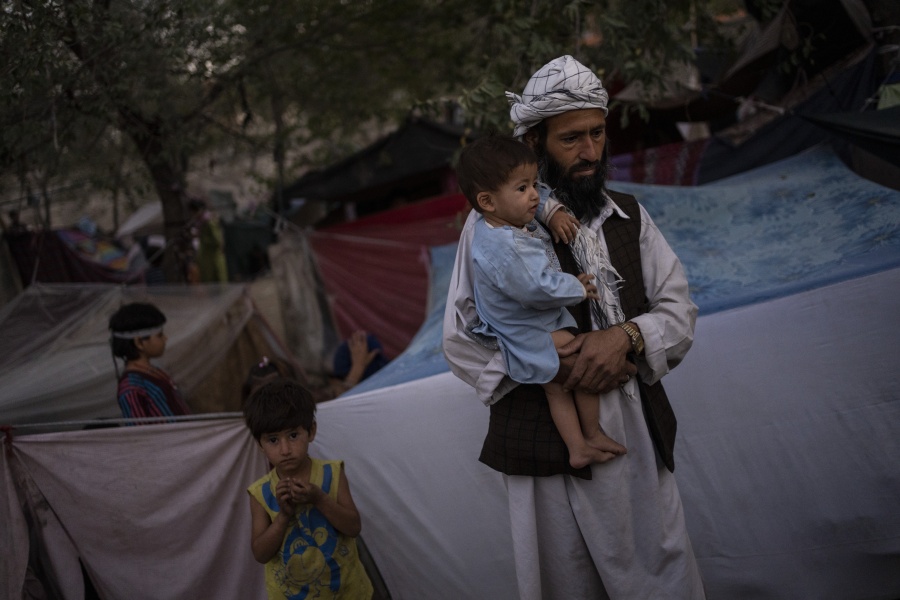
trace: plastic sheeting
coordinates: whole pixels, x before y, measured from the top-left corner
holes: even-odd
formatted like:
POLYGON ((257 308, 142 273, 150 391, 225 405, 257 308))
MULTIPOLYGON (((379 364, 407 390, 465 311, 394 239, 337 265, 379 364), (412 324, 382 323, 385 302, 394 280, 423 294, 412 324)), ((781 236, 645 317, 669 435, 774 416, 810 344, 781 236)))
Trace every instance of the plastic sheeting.
MULTIPOLYGON (((900 596, 900 515, 895 498, 900 497, 900 473, 895 466, 900 444, 900 337, 889 334, 900 330, 900 268, 801 293, 699 317, 694 347, 682 364, 665 379, 679 422, 675 476, 682 494, 688 526, 710 600, 815 598, 823 600, 890 599, 900 596)), ((320 411, 319 452, 345 458, 354 477, 356 500, 366 519, 365 536, 391 591, 399 598, 516 598, 508 520, 500 476, 476 461, 489 419, 472 390, 448 373, 416 381, 341 398, 320 411)))
POLYGON ((281 322, 285 343, 299 364, 310 374, 330 372, 330 361, 324 360, 339 343, 324 294, 323 285, 317 274, 308 236, 288 228, 280 234, 278 243, 269 246, 268 251, 281 314, 281 322))
POLYGON ((258 316, 242 285, 123 287, 104 284, 32 285, 0 311, 0 390, 0 424, 24 424, 120 417, 116 396, 117 379, 109 344, 108 319, 121 304, 138 301, 155 303, 168 318, 165 328, 169 341, 164 355, 156 362, 173 376, 194 412, 218 412, 240 408, 240 387, 250 367, 263 355, 288 356, 265 322, 258 316))
POLYGON ((835 132, 862 148, 895 165, 900 165, 900 105, 882 109, 850 113, 838 113, 822 115, 803 115, 806 119, 835 132))
MULTIPOLYGON (((709 186, 683 190, 683 195, 647 186, 635 189, 685 263, 700 310, 693 350, 665 382, 680 424, 675 474, 684 501, 686 520, 710 600, 815 598, 824 600, 891 599, 900 596, 900 473, 895 465, 900 449, 900 249, 897 230, 900 194, 858 179, 826 151, 816 151, 708 191, 709 186)), ((355 500, 363 515, 363 535, 394 599, 516 598, 516 589, 506 498, 501 476, 477 461, 489 414, 471 389, 448 372, 440 354, 440 328, 428 319, 409 350, 346 396, 320 405, 314 455, 345 460, 355 500)), ((188 589, 184 580, 225 572, 254 577, 239 536, 249 525, 242 475, 232 475, 232 463, 259 460, 250 443, 240 457, 201 450, 220 447, 192 426, 173 425, 14 437, 12 447, 52 509, 68 500, 53 489, 74 489, 77 480, 100 476, 82 473, 77 465, 143 464, 151 455, 167 468, 150 479, 132 477, 115 508, 148 493, 157 501, 141 508, 173 515, 163 533, 138 545, 147 563, 154 556, 163 564, 195 547, 215 549, 217 561, 197 563, 200 570, 144 571, 136 589, 188 589), (184 482, 208 481, 209 472, 222 474, 211 487, 218 501, 211 508, 230 511, 227 522, 238 552, 219 551, 221 519, 196 517, 197 488, 184 482), (153 429, 168 440, 157 455, 131 438, 153 429), (177 460, 164 449, 169 445, 182 449, 177 460), (216 485, 227 478, 234 480, 227 492, 216 485)), ((10 515, 9 525, 1 523, 3 567, 16 579, 23 564, 22 519, 5 462, 0 514, 10 515)), ((441 308, 453 247, 432 248, 432 315, 441 308)), ((107 518, 109 509, 95 493, 79 510, 60 509, 79 531, 107 518)), ((239 448, 244 426, 235 418, 211 435, 239 448)), ((90 567, 102 579, 130 569, 131 553, 123 559, 90 567)), ((71 536, 82 558, 96 555, 88 543, 71 536)), ((237 584, 222 597, 253 597, 237 584)))
MULTIPOLYGON (((827 147, 819 147, 785 161, 712 184, 690 188, 643 185, 615 182, 610 187, 637 195, 684 264, 693 296, 703 315, 768 300, 900 266, 900 193, 855 176, 827 147)), ((426 320, 406 350, 387 367, 361 383, 353 392, 372 390, 449 370, 440 348, 443 308, 456 250, 456 243, 431 249, 432 279, 432 300, 426 320)))
POLYGON ((250 552, 250 519, 246 488, 267 469, 265 460, 245 426, 235 418, 226 420, 114 428, 16 437, 2 464, 6 518, 0 528, 3 555, 0 596, 19 599, 30 546, 19 502, 36 518, 34 552, 46 556, 47 580, 55 583, 65 600, 83 598, 84 585, 79 559, 100 596, 111 599, 205 598, 266 599, 262 569, 250 552), (21 500, 8 489, 15 470, 27 481, 28 491, 21 500))
POLYGON ((818 146, 794 157, 717 182, 690 188, 615 183, 614 189, 637 195, 684 264, 693 297, 704 314, 766 300, 900 265, 900 191, 889 189, 853 174, 828 147, 818 146))
POLYGON ((848 60, 861 59, 853 65, 833 67, 806 86, 794 90, 789 97, 782 99, 781 104, 793 109, 772 119, 769 111, 762 109, 754 117, 712 137, 704 150, 696 178, 699 183, 711 182, 782 160, 788 159, 797 153, 832 139, 830 134, 797 115, 861 110, 878 85, 875 74, 876 52, 865 48, 865 56, 853 55, 848 60), (808 95, 801 103, 796 100, 808 95))
POLYGON ((710 598, 743 598, 891 599, 900 597, 900 513, 896 500, 900 491, 900 377, 900 268, 698 319, 695 344, 683 364, 665 379, 680 422, 676 477, 684 498, 686 519, 710 598))
POLYGON ((20 278, 24 285, 42 282, 47 283, 85 282, 142 283, 144 279, 144 263, 138 260, 129 265, 123 250, 106 241, 94 239, 77 230, 54 230, 22 233, 4 236, 20 278))
POLYGON ((389 359, 403 351, 419 329, 425 317, 429 291, 429 247, 456 241, 461 225, 459 214, 467 211, 468 204, 462 195, 454 194, 406 206, 371 217, 313 232, 310 238, 319 272, 328 295, 336 326, 343 340, 355 330, 362 329, 375 334, 381 342, 389 359))
MULTIPOLYGON (((682 365, 667 377, 667 387, 680 423, 675 475, 684 501, 686 520, 710 600, 816 598, 821 600, 890 599, 900 596, 900 520, 896 500, 900 495, 900 379, 900 337, 871 333, 900 330, 900 268, 699 318, 695 345, 682 365), (847 305, 863 306, 865 310, 845 311, 847 305)), ((252 562, 249 550, 249 514, 244 487, 266 470, 241 421, 232 419, 220 423, 160 425, 15 437, 11 445, 97 582, 113 598, 138 598, 149 589, 154 597, 262 598, 261 567, 252 562)), ((363 517, 363 535, 394 599, 513 598, 517 596, 505 490, 500 475, 477 461, 489 414, 469 387, 447 372, 411 382, 356 394, 319 405, 317 438, 310 451, 319 457, 345 459, 354 497, 363 517)), ((4 568, 20 577, 26 551, 17 505, 2 509, 13 517, 0 526, 4 568)))
MULTIPOLYGON (((611 156, 611 179, 636 183, 686 186, 712 182, 778 161, 787 159, 804 150, 835 138, 828 131, 808 122, 811 116, 845 112, 847 119, 857 120, 878 85, 874 69, 877 54, 867 45, 845 61, 826 70, 823 74, 798 87, 774 104, 786 110, 781 115, 765 107, 758 107, 754 115, 718 132, 710 138, 663 145, 611 156)), ((705 105, 712 107, 723 102, 732 111, 737 109, 736 99, 713 95, 694 101, 698 104, 692 108, 680 103, 672 110, 686 113, 680 116, 671 113, 657 117, 666 122, 688 119, 695 122, 705 105)), ((897 128, 888 112, 881 115, 870 114, 865 118, 880 121, 885 129, 897 128)), ((751 106, 755 100, 749 90, 736 94, 749 97, 751 106)), ((890 151, 890 146, 882 141, 878 147, 883 151, 890 151)), ((776 34, 779 29, 773 21, 771 32, 776 34)), ((786 12, 777 17, 783 22, 786 12)))

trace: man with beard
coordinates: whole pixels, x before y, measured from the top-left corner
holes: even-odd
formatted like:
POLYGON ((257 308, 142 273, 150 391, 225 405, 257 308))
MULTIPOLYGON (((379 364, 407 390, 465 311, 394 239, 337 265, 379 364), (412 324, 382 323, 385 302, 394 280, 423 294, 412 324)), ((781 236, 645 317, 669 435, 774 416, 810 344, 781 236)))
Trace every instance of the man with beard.
POLYGON ((582 333, 560 351, 560 368, 556 379, 568 389, 580 388, 603 396, 602 430, 628 448, 628 453, 608 462, 574 470, 568 463, 565 446, 553 424, 545 396, 540 385, 518 385, 506 376, 501 354, 469 332, 478 327, 472 294, 470 243, 475 216, 471 213, 461 235, 444 318, 443 349, 453 373, 480 390, 491 390, 490 421, 479 461, 504 474, 508 495, 519 594, 521 598, 603 598, 704 599, 702 582, 686 530, 680 496, 672 473, 676 418, 658 380, 681 361, 692 344, 697 308, 690 299, 683 267, 645 210, 633 197, 606 189, 608 156, 605 129, 608 96, 597 76, 569 55, 549 62, 532 76, 521 96, 508 93, 516 136, 531 146, 539 157, 544 198, 553 190, 559 201, 579 219, 585 234, 593 240, 590 253, 558 242, 555 248, 563 269, 569 272, 598 272, 584 263, 607 265, 608 280, 595 283, 624 317, 623 322, 607 322, 585 302, 571 310, 582 333))

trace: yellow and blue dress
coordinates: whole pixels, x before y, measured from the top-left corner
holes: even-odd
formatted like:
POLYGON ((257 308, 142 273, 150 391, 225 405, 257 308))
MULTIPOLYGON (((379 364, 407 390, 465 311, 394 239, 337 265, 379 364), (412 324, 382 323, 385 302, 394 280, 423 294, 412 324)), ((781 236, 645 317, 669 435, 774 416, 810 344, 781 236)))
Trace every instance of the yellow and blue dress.
MULTIPOLYGON (((316 508, 309 504, 298 506, 292 522, 286 531, 281 550, 265 565, 267 593, 270 599, 370 599, 374 590, 358 555, 355 539, 338 532, 316 508)), ((333 499, 337 499, 343 461, 326 461, 312 458, 310 482, 316 484, 333 499)), ((274 469, 247 489, 252 497, 262 505, 273 520, 279 512, 275 491, 279 479, 274 469)))

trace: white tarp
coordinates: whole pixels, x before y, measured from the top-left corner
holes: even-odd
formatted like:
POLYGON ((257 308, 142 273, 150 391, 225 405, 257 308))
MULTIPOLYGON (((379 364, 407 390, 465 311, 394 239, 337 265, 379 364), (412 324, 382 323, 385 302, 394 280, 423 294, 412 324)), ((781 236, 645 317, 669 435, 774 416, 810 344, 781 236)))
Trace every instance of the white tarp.
MULTIPOLYGON (((263 569, 250 554, 249 509, 246 488, 265 471, 266 463, 244 425, 236 418, 216 421, 200 421, 32 435, 14 439, 14 457, 41 495, 31 509, 42 522, 62 525, 51 529, 63 531, 76 556, 55 556, 55 571, 66 600, 82 598, 84 590, 77 562, 79 556, 101 597, 113 599, 206 598, 264 599, 263 569)), ((8 582, 2 597, 21 598, 15 587, 18 578, 20 588, 29 546, 19 518, 3 538, 4 570, 2 581, 8 582)), ((59 551, 59 543, 50 538, 44 546, 47 552, 59 551)), ((9 456, 4 464, 4 480, 9 477, 9 456)), ((17 507, 3 506, 12 515, 17 507)))
MULTIPOLYGON (((679 421, 675 476, 683 497, 687 524, 711 600, 747 599, 890 600, 900 597, 900 376, 900 193, 854 177, 831 154, 816 152, 717 184, 688 189, 633 188, 684 261, 700 311, 693 350, 665 382, 679 421)), ((15 431, 0 477, 0 590, 12 598, 20 588, 28 549, 24 534, 37 531, 51 541, 54 570, 65 583, 77 578, 76 553, 100 582, 111 598, 170 597, 253 598, 263 574, 249 552, 246 486, 266 469, 238 417, 212 424, 184 423, 35 435, 15 431), (28 525, 17 490, 60 519, 28 525)), ((435 293, 428 319, 406 353, 344 397, 319 405, 319 433, 311 451, 321 457, 345 459, 354 496, 363 516, 363 537, 395 599, 515 598, 516 590, 505 492, 500 475, 477 462, 489 414, 468 387, 448 372, 440 354, 440 293, 435 293)), ((453 254, 435 250, 431 260, 452 265, 453 254)), ((433 277, 434 290, 447 277, 433 277)))
MULTIPOLYGON (((710 599, 892 599, 900 595, 900 469, 900 377, 900 268, 802 293, 699 318, 695 345, 682 365, 667 377, 667 387, 679 420, 675 473, 684 501, 687 522, 710 599)), ((15 437, 11 445, 109 598, 251 598, 263 574, 249 552, 249 512, 244 488, 266 468, 239 418, 212 423, 184 423, 15 437)), ((489 415, 468 386, 446 373, 342 398, 319 406, 319 432, 312 451, 325 458, 344 458, 355 499, 363 516, 363 535, 394 599, 515 598, 516 592, 505 492, 500 475, 476 462, 489 415)), ((23 566, 22 527, 12 522, 3 541, 4 568, 23 566)))
MULTIPOLYGON (((900 268, 803 293, 700 317, 694 346, 683 363, 665 379, 679 422, 675 473, 684 501, 687 522, 710 599, 892 599, 900 596, 900 474, 900 335, 900 268)), ((317 443, 323 453, 344 457, 351 471, 370 549, 396 598, 515 598, 516 592, 504 491, 498 475, 476 462, 489 417, 469 387, 446 374, 338 400, 343 403, 321 413, 322 428, 317 443)))

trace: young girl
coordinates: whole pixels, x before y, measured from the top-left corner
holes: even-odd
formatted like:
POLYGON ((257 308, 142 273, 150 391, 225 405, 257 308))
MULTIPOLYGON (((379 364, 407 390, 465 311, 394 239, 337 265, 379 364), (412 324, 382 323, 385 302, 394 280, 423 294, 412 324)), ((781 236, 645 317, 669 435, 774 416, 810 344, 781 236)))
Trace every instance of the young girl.
POLYGON ((155 306, 147 303, 132 303, 120 307, 111 317, 109 323, 111 349, 114 357, 121 358, 125 363, 125 368, 118 381, 118 400, 123 417, 130 418, 169 416, 191 414, 174 382, 166 372, 152 364, 151 360, 162 356, 165 350, 167 338, 162 329, 167 317, 155 306))
MULTIPOLYGON (((590 282, 594 275, 582 274, 576 277, 562 272, 547 232, 534 221, 539 209, 540 196, 537 190, 537 158, 529 147, 511 137, 494 135, 479 139, 462 149, 456 169, 460 187, 474 209, 484 217, 475 225, 472 244, 474 298, 480 322, 471 333, 497 340, 510 378, 520 383, 537 383, 544 387, 554 422, 569 451, 569 463, 576 469, 626 453, 626 448, 605 435, 599 425, 599 399, 597 395, 565 392, 561 385, 552 381, 559 368, 558 348, 573 339, 574 319, 564 307, 598 298, 596 286, 590 282)), ((571 238, 564 233, 572 226, 572 218, 561 210, 551 216, 549 226, 564 240, 571 238)))

